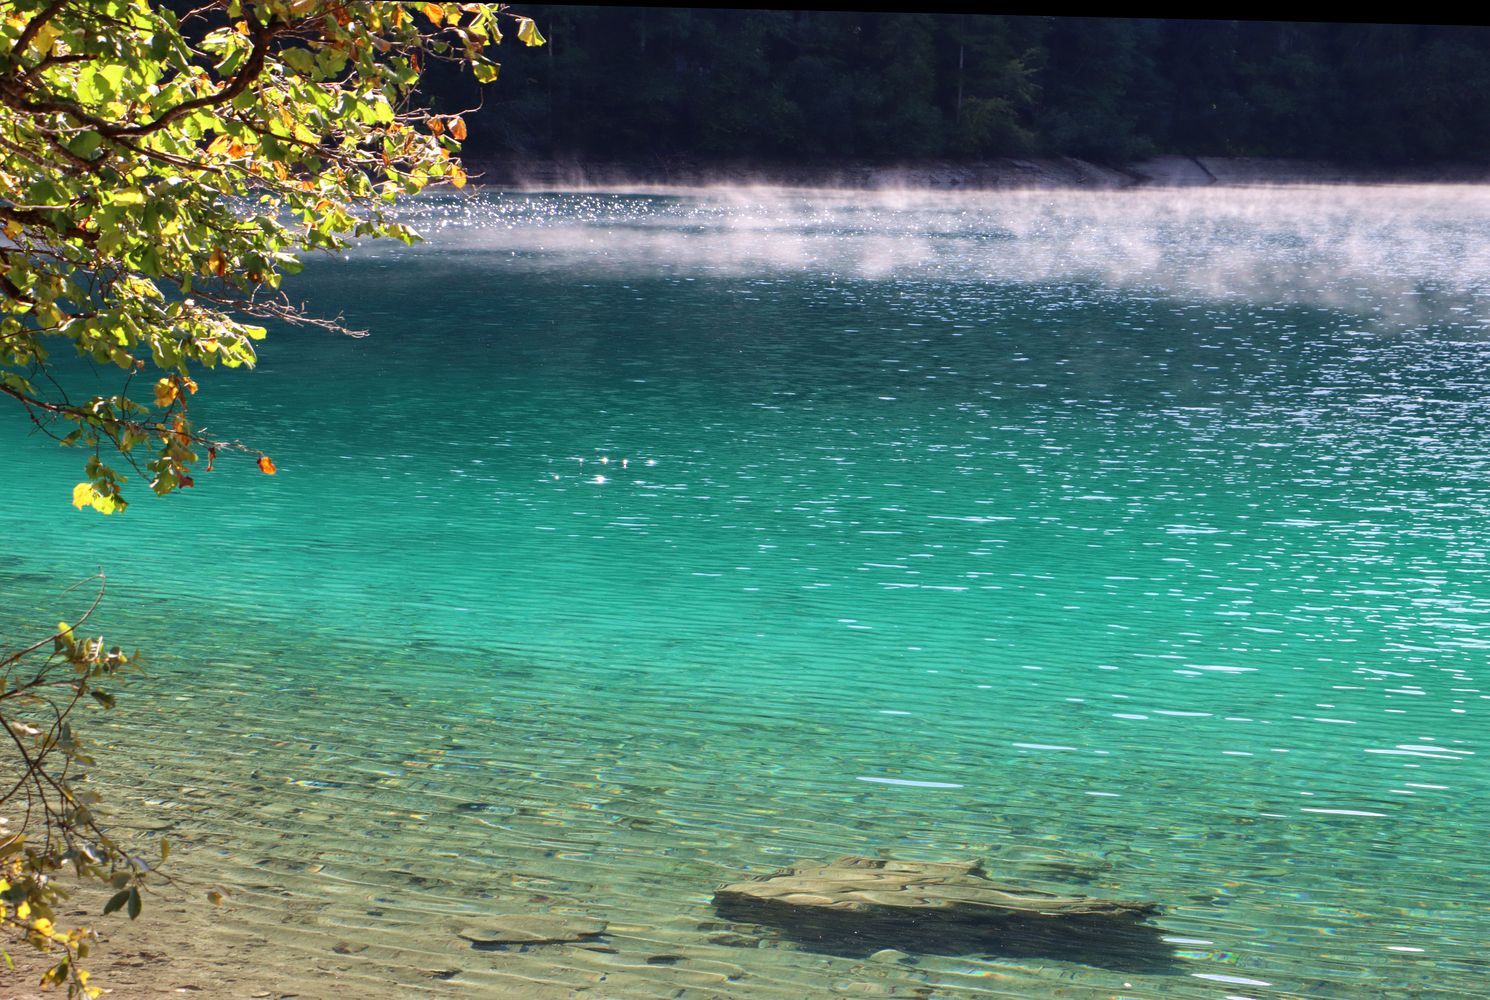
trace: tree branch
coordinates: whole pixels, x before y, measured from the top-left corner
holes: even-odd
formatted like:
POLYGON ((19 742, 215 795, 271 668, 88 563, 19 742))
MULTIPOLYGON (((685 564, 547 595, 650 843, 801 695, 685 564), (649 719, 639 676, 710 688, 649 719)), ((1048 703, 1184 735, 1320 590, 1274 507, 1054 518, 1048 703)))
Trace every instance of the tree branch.
POLYGON ((66 4, 66 0, 55 0, 35 16, 26 26, 17 38, 10 55, 12 61, 18 64, 22 55, 45 25, 49 21, 59 13, 66 4))

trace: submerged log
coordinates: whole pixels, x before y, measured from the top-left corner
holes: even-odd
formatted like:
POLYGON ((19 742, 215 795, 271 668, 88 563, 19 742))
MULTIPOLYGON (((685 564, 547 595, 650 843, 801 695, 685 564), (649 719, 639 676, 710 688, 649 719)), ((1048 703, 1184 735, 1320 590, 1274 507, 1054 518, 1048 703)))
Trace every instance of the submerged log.
POLYGON ((726 885, 713 896, 716 912, 726 920, 769 926, 808 950, 864 958, 891 948, 895 953, 1040 958, 1077 962, 1125 972, 1167 974, 1175 971, 1176 955, 1158 927, 1144 920, 1160 911, 1153 902, 1105 900, 1079 895, 1064 895, 999 883, 988 878, 978 862, 928 863, 845 856, 832 864, 803 863, 757 880, 726 885))
POLYGON ((945 863, 902 861, 849 856, 828 864, 800 864, 757 880, 727 885, 715 892, 714 903, 731 908, 770 907, 878 915, 927 916, 948 923, 1017 917, 1076 918, 1083 920, 1141 920, 1160 911, 1153 902, 1104 900, 1078 895, 1060 895, 991 881, 977 861, 945 863))

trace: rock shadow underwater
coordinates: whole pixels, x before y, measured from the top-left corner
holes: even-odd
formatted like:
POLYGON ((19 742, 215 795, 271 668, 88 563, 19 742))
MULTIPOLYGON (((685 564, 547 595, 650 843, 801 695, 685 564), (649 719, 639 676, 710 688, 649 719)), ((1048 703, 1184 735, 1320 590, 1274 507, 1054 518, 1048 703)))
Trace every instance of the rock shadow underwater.
POLYGON ((763 925, 808 950, 847 957, 865 957, 887 948, 914 955, 1041 958, 1085 964, 1114 971, 1155 974, 1177 972, 1175 951, 1163 940, 1161 929, 1145 921, 1159 912, 1158 904, 1055 894, 988 880, 978 862, 928 863, 845 856, 832 864, 802 863, 760 879, 724 886, 714 894, 715 911, 726 921, 763 925))

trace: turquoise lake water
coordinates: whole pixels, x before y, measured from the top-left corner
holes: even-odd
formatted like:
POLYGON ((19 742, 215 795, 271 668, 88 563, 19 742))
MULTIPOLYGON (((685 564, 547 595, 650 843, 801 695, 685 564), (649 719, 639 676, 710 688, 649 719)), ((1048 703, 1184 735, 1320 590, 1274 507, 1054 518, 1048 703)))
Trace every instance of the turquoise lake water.
POLYGON ((89 730, 122 773, 109 798, 145 814, 138 837, 171 836, 188 874, 229 888, 231 905, 203 919, 203 962, 250 963, 264 982, 309 995, 590 996, 1489 997, 1484 667, 1490 625, 1490 196, 1477 188, 912 196, 775 192, 485 195, 418 206, 428 243, 313 262, 293 291, 371 337, 275 330, 255 371, 204 378, 198 418, 273 455, 277 477, 227 457, 189 493, 157 502, 137 483, 128 513, 104 520, 68 505, 83 459, 28 434, 17 413, 0 427, 0 619, 7 642, 42 630, 84 599, 63 589, 103 565, 110 589, 96 622, 152 665, 89 730), (1162 905, 1143 945, 1014 933, 981 949, 825 947, 719 917, 709 903, 717 885, 847 853, 931 860, 977 859, 1008 881, 1162 905), (478 953, 454 932, 493 913, 563 913, 609 921, 601 943, 478 953), (286 928, 287 906, 315 914, 308 927, 286 928))

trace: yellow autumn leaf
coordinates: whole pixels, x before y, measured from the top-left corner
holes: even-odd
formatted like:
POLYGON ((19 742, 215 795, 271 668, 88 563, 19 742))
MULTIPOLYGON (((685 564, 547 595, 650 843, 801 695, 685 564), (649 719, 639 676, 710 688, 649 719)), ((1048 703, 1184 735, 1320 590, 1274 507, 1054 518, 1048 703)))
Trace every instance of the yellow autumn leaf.
POLYGON ((451 183, 457 188, 463 188, 467 181, 467 175, 459 164, 452 164, 451 168, 450 177, 451 183))
POLYGON ((55 41, 60 37, 61 32, 49 24, 45 24, 40 30, 35 33, 32 44, 38 53, 47 54, 52 52, 55 41))
POLYGON ((536 47, 545 44, 546 40, 539 31, 536 24, 532 19, 525 17, 520 17, 518 21, 517 38, 528 46, 536 47))
POLYGON ((422 9, 425 16, 435 25, 440 25, 444 19, 444 12, 441 6, 435 3, 426 3, 422 9))
POLYGON ((155 383, 155 401, 157 406, 164 408, 171 406, 177 400, 179 393, 177 386, 168 378, 162 378, 155 383))
POLYGON ((120 509, 120 503, 115 497, 99 492, 90 482, 84 482, 76 485, 73 490, 72 499, 73 505, 80 510, 86 506, 92 508, 105 515, 110 515, 120 509))

